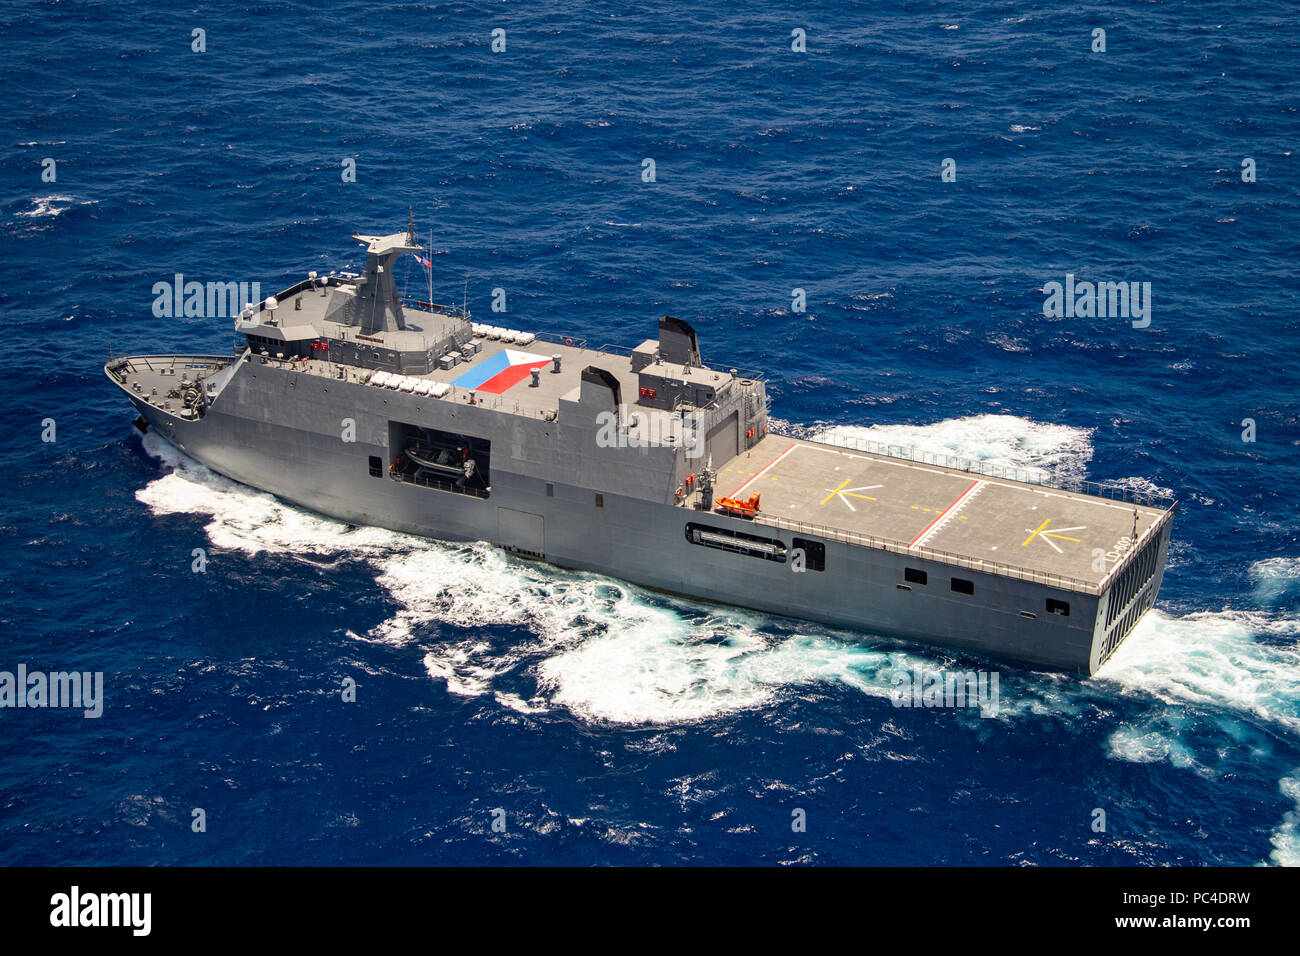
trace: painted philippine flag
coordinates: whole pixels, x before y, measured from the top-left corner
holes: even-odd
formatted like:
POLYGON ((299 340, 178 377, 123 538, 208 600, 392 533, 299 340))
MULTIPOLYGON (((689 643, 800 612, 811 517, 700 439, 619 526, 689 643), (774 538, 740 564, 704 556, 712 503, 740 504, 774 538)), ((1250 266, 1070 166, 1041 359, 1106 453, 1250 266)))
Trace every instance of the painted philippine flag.
POLYGON ((499 395, 529 376, 531 371, 548 365, 551 361, 550 357, 509 349, 504 349, 479 362, 452 382, 457 387, 499 395))

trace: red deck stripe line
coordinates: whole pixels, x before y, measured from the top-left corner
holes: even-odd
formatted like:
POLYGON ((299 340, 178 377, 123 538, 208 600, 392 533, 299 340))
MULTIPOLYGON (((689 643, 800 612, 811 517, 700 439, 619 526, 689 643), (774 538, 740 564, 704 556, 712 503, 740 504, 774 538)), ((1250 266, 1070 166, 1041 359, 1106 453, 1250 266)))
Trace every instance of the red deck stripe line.
POLYGON ((974 487, 980 483, 981 479, 977 479, 966 489, 939 515, 909 543, 908 547, 914 546, 916 542, 926 535, 930 529, 960 502, 974 487))
POLYGON ((797 447, 797 442, 791 445, 780 455, 770 463, 761 471, 756 474, 748 481, 735 491, 730 497, 734 497, 740 494, 746 488, 773 467, 787 455, 797 447))

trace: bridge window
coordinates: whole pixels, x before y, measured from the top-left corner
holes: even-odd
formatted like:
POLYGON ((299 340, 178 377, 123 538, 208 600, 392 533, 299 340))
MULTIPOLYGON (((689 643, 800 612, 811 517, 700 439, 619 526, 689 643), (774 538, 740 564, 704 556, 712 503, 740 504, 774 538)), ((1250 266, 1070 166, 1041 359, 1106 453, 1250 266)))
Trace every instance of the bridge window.
POLYGON ((955 592, 970 595, 974 594, 974 586, 973 582, 968 580, 955 577, 951 579, 951 590, 955 592))

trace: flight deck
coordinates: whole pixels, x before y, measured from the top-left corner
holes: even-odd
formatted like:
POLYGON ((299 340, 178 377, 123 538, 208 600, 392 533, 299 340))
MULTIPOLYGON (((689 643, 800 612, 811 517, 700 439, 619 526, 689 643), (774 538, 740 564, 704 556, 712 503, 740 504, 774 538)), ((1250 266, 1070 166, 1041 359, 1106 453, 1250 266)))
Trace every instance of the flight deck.
POLYGON ((891 549, 956 556, 971 566, 1003 566, 1024 575, 1068 579, 1095 593, 1115 565, 1168 511, 1164 508, 1089 495, 1036 484, 771 434, 718 469, 717 495, 738 498, 761 494, 759 523, 806 525, 853 537, 873 538, 891 549))

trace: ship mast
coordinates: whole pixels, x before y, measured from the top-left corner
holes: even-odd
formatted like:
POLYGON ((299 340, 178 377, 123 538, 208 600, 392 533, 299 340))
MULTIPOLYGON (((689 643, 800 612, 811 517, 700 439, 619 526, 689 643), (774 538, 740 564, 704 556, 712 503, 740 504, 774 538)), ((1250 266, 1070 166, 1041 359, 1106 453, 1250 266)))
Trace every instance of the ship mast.
MULTIPOLYGON (((430 245, 425 249, 426 255, 425 260, 428 264, 426 268, 428 295, 427 303, 430 312, 433 311, 432 276, 431 250, 432 246, 432 228, 430 234, 430 245)), ((413 215, 413 205, 408 204, 408 229, 407 242, 409 246, 418 248, 415 231, 413 215)))

